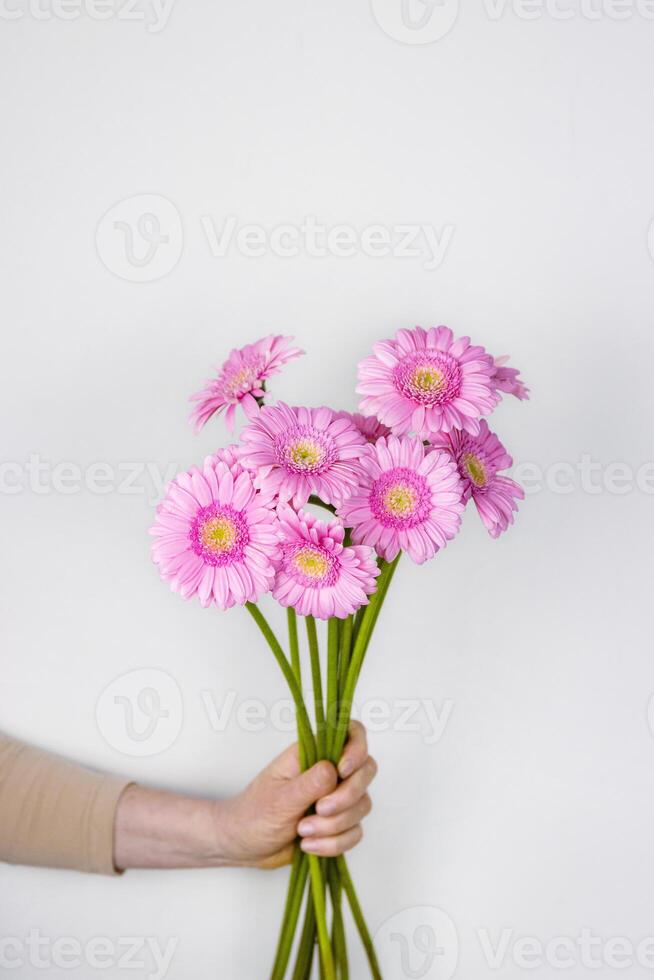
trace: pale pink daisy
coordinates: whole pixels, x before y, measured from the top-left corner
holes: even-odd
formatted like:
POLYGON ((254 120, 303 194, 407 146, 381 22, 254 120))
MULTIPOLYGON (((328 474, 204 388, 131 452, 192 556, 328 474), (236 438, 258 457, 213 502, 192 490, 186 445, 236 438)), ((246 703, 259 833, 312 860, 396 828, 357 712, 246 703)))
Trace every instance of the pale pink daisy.
POLYGON ((255 417, 259 408, 258 399, 263 399, 265 392, 264 384, 269 377, 279 372, 285 364, 301 355, 304 351, 287 345, 294 338, 277 335, 270 335, 254 343, 231 351, 227 359, 218 370, 217 376, 207 381, 203 389, 190 397, 198 403, 193 409, 190 419, 198 432, 214 414, 226 410, 225 419, 229 431, 233 431, 236 409, 240 403, 249 419, 255 417))
MULTIPOLYGON (((251 468, 244 465, 244 462, 240 455, 242 447, 238 444, 231 444, 219 449, 205 459, 205 464, 210 463, 215 464, 219 462, 225 463, 235 479, 241 472, 249 472, 254 481, 255 473, 251 468)), ((267 485, 263 485, 258 491, 260 500, 276 504, 276 495, 273 489, 267 485)))
POLYGON ((427 452, 419 438, 390 436, 386 439, 382 437, 375 445, 368 445, 361 459, 363 474, 359 487, 338 509, 346 526, 352 527, 352 541, 373 546, 384 559, 391 562, 401 550, 406 551, 414 561, 420 564, 432 557, 459 531, 463 507, 461 482, 452 456, 446 452, 427 452))
POLYGON ((495 538, 512 524, 517 506, 516 499, 524 499, 524 492, 520 485, 508 477, 500 475, 499 471, 512 466, 513 461, 498 438, 488 427, 486 422, 482 421, 479 435, 474 437, 467 433, 457 430, 438 438, 435 451, 444 448, 451 452, 463 481, 465 500, 473 499, 482 521, 491 536, 495 538))
POLYGON ((255 484, 259 487, 274 491, 282 502, 292 501, 296 508, 302 506, 312 494, 318 495, 325 503, 337 504, 355 488, 359 474, 358 460, 365 442, 363 437, 349 419, 338 416, 329 408, 292 408, 282 402, 274 406, 265 406, 254 421, 243 430, 240 456, 244 465, 256 471, 255 484))
POLYGON ((233 476, 237 476, 241 472, 247 469, 243 466, 239 456, 240 446, 234 443, 224 447, 222 447, 205 459, 205 464, 210 463, 214 464, 221 462, 225 464, 230 470, 233 476))
POLYGON ((327 523, 302 510, 297 513, 287 505, 280 505, 278 510, 282 548, 282 555, 273 589, 273 597, 283 606, 292 606, 301 615, 310 615, 322 619, 333 617, 345 618, 367 603, 369 595, 375 591, 379 570, 373 549, 365 546, 343 546, 345 528, 338 518, 327 523))
POLYGON ((362 413, 375 415, 397 435, 414 432, 422 438, 429 438, 430 434, 455 428, 463 428, 473 433, 479 432, 479 418, 491 411, 501 399, 492 386, 493 360, 482 347, 471 345, 468 337, 455 339, 451 330, 444 326, 398 330, 394 338, 373 344, 373 354, 360 362, 358 370, 359 383, 356 390, 363 395, 360 405, 362 413))
POLYGON ((201 470, 196 467, 179 475, 169 484, 165 498, 158 506, 156 520, 149 532, 157 538, 152 547, 152 556, 163 579, 170 582, 171 589, 187 599, 197 595, 204 607, 214 603, 223 609, 257 599, 272 588, 275 572, 275 563, 279 556, 278 523, 274 507, 255 490, 252 475, 243 470, 235 475, 225 463, 207 460, 201 470))
POLYGON ((339 411, 336 416, 347 418, 351 421, 363 436, 367 442, 374 443, 381 437, 385 437, 391 434, 389 427, 380 422, 376 416, 365 416, 359 413, 352 413, 344 411, 339 411))
POLYGON ((504 355, 494 358, 494 369, 491 380, 495 390, 512 395, 521 400, 529 400, 529 390, 524 383, 519 377, 520 371, 517 369, 505 366, 509 360, 509 355, 504 355))

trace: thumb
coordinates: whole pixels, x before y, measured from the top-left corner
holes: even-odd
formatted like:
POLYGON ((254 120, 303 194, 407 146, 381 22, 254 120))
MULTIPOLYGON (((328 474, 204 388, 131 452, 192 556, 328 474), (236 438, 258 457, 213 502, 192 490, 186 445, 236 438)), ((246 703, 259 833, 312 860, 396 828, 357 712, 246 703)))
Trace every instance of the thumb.
POLYGON ((299 813, 303 813, 315 802, 335 789, 338 783, 338 776, 337 771, 333 764, 326 760, 322 760, 306 771, 289 780, 285 788, 285 793, 287 802, 291 808, 299 813))

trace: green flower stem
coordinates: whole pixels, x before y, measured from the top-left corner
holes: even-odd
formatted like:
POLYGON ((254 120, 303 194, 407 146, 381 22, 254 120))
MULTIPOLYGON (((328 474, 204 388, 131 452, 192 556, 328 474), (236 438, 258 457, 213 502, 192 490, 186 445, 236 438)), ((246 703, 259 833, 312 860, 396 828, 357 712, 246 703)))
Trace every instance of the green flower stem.
POLYGON ((315 913, 311 894, 309 890, 306 906, 305 918, 293 973, 292 980, 309 980, 314 957, 316 932, 315 923, 315 913))
MULTIPOLYGON (((256 605, 248 602, 246 607, 259 627, 284 674, 295 703, 298 722, 302 728, 307 765, 312 766, 316 760, 316 746, 307 712, 295 674, 268 622, 256 605)), ((323 872, 318 857, 314 855, 308 855, 308 862, 321 958, 326 980, 336 980, 333 958, 327 925, 323 872)), ((322 706, 322 692, 320 680, 320 667, 315 622, 311 617, 307 617, 307 626, 316 694, 320 702, 316 701, 316 708, 322 715, 322 736, 320 730, 320 718, 317 716, 318 730, 318 748, 321 758, 324 758, 324 714, 322 706)))
POLYGON ((347 896, 352 914, 358 929, 368 960, 372 976, 376 980, 383 980, 372 940, 361 909, 349 872, 345 859, 341 854, 336 860, 341 882, 347 896))
POLYGON ((349 970, 346 940, 342 910, 342 887, 337 862, 330 859, 329 864, 329 884, 333 910, 332 941, 337 972, 340 980, 349 980, 349 970))
POLYGON ((325 894, 325 883, 319 857, 314 854, 309 854, 309 869, 311 877, 311 884, 321 962, 324 973, 325 980, 336 980, 336 976, 332 950, 327 924, 325 894))
MULTIPOLYGON (((363 652, 362 663, 367 651, 380 613, 401 556, 401 551, 391 564, 385 565, 386 571, 383 582, 381 583, 379 599, 373 612, 372 621, 363 652)), ((359 677, 361 668, 361 663, 355 682, 355 687, 359 677)))
MULTIPOLYGON (((295 611, 292 607, 287 607, 287 619, 289 643, 290 657, 291 664, 300 692, 302 691, 302 677, 297 626, 297 619, 295 611)), ((301 765, 303 770, 307 768, 306 753, 304 743, 303 734, 298 718, 298 730, 299 750, 301 765)))
POLYGON ((300 849, 296 847, 290 878, 287 897, 273 970, 271 976, 271 980, 283 980, 290 956, 307 880, 309 868, 306 856, 300 849))
MULTIPOLYGON (((379 604, 377 607, 377 615, 382 605, 391 580, 401 553, 401 551, 391 564, 393 565, 393 569, 390 574, 390 578, 386 580, 384 585, 381 574, 377 581, 377 593, 381 593, 379 596, 379 604)), ((353 633, 353 642, 356 642, 363 620, 366 616, 367 606, 362 606, 357 612, 354 620, 353 633)), ((379 559, 379 568, 383 571, 387 564, 384 559, 379 559)))
POLYGON ((296 883, 299 877, 300 869, 302 862, 302 852, 298 847, 294 853, 289 880, 290 884, 287 897, 284 914, 285 919, 290 909, 292 895, 296 883))
POLYGON ((331 749, 335 735, 338 717, 339 681, 339 620, 331 617, 328 621, 328 654, 327 677, 327 736, 326 753, 327 757, 331 757, 331 749))
MULTIPOLYGON (((251 603, 246 604, 282 669, 295 703, 302 765, 310 766, 319 758, 329 757, 336 764, 342 753, 347 735, 354 692, 368 647, 400 556, 390 563, 381 560, 377 588, 368 605, 360 610, 355 619, 347 617, 340 630, 336 619, 328 623, 327 713, 329 725, 326 729, 317 632, 314 617, 306 617, 316 715, 317 735, 315 740, 302 694, 299 649, 296 618, 293 610, 288 609, 290 664, 263 614, 251 603), (337 711, 336 727, 332 728, 337 711)), ((326 980, 349 980, 341 897, 344 888, 365 950, 374 980, 382 980, 372 941, 344 857, 326 862, 298 851, 291 872, 283 924, 272 980, 282 980, 288 963, 308 876, 310 881, 306 913, 292 980, 308 980, 314 955, 316 932, 320 951, 320 976, 326 980), (334 912, 332 942, 327 928, 325 874, 327 879, 334 912)), ((312 502, 331 508, 315 498, 312 502)))
POLYGON ((343 695, 348 668, 350 660, 353 635, 353 616, 349 615, 345 620, 342 627, 340 641, 339 664, 339 702, 343 695))
POLYGON ((377 583, 377 591, 373 593, 368 604, 365 608, 358 633, 355 640, 350 663, 348 669, 341 702, 336 736, 332 749, 331 759, 336 764, 340 758, 347 736, 354 692, 363 661, 378 614, 378 608, 383 602, 387 589, 387 581, 392 575, 399 559, 399 554, 393 563, 380 562, 381 570, 377 583))
POLYGON ((287 607, 287 622, 289 639, 290 661, 298 684, 301 689, 301 667, 300 660, 296 613, 293 607, 287 607))
POLYGON ((367 607, 365 606, 360 607, 355 616, 354 622, 353 633, 353 640, 355 640, 358 635, 365 612, 367 607))
MULTIPOLYGON (((380 562, 380 573, 377 584, 377 589, 364 609, 359 621, 358 629, 352 639, 354 646, 349 664, 341 698, 341 710, 336 738, 332 747, 332 761, 340 758, 349 725, 352 700, 365 656, 377 621, 400 557, 400 553, 392 563, 380 562)), ((381 973, 371 937, 344 857, 340 856, 336 860, 339 876, 340 884, 345 890, 356 925, 367 956, 372 976, 376 980, 381 980, 381 973)), ((336 929, 336 904, 334 925, 336 929)))
POLYGON ((301 690, 296 680, 295 675, 275 635, 264 616, 255 604, 247 602, 246 607, 259 627, 283 673, 288 685, 295 704, 298 722, 302 730, 307 763, 309 767, 316 763, 316 743, 314 739, 309 718, 304 703, 301 690))
MULTIPOLYGON (((308 875, 308 860, 306 855, 296 846, 287 892, 286 904, 281 926, 271 980, 283 980, 290 955, 308 875)), ((299 688, 302 689, 301 670, 296 614, 292 607, 287 608, 287 619, 291 665, 299 688)), ((303 770, 307 768, 306 753, 302 729, 298 718, 298 738, 300 762, 303 770)))
MULTIPOLYGON (((315 854, 309 854, 309 867, 318 941, 320 953, 321 968, 325 980, 336 980, 336 975, 327 923, 325 893, 325 881, 322 863, 315 854)), ((316 723, 316 740, 318 759, 326 759, 326 735, 319 648, 315 620, 312 615, 305 617, 310 656, 316 723)))
POLYGON ((326 734, 319 649, 315 620, 313 616, 306 616, 305 619, 310 656, 316 725, 316 743, 319 760, 327 757, 326 748, 326 734))

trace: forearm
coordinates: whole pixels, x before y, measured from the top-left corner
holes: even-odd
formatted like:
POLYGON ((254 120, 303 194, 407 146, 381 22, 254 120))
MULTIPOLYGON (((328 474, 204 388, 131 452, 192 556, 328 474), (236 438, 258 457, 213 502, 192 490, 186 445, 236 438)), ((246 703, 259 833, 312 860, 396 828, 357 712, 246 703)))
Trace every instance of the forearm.
POLYGON ((0 861, 21 864, 62 868, 110 875, 129 868, 191 868, 254 864, 269 866, 256 855, 251 858, 239 841, 240 818, 228 801, 197 799, 160 790, 146 788, 121 778, 92 771, 0 733, 0 861))
POLYGON ((0 735, 0 860, 110 874, 130 868, 188 868, 234 866, 274 868, 291 861, 298 834, 306 851, 331 857, 353 847, 361 838, 360 820, 371 810, 367 789, 377 768, 369 757, 363 727, 354 725, 339 768, 342 779, 339 785, 337 769, 325 760, 302 772, 297 745, 290 746, 240 793, 228 800, 199 799, 143 787, 113 776, 97 773, 0 735), (317 811, 308 820, 303 817, 315 807, 317 811))
POLYGON ((103 874, 114 874, 113 853, 114 816, 119 798, 130 780, 94 772, 0 733, 0 860, 13 863, 63 868, 103 874))
POLYGON ((190 868, 226 866, 235 863, 230 856, 229 835, 229 818, 226 805, 219 801, 198 799, 132 784, 121 796, 116 813, 114 839, 114 863, 118 869, 139 868, 190 868))

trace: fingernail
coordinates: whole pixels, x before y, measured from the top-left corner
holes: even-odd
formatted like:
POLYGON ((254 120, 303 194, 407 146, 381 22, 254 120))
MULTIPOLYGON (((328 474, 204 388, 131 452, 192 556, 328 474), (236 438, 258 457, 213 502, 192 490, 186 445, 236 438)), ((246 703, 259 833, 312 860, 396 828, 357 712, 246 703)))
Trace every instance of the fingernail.
POLYGON ((312 822, 307 820, 308 821, 301 821, 298 827, 298 832, 301 836, 310 835, 315 832, 315 826, 312 822))
POLYGON ((300 845, 303 850, 312 852, 317 850, 317 840, 309 838, 302 840, 300 845))
POLYGON ((326 800, 322 800, 317 803, 316 808, 319 815, 329 815, 335 811, 335 806, 333 802, 327 799, 326 800))
POLYGON ((347 778, 353 772, 354 768, 353 762, 349 759, 345 759, 339 766, 339 773, 343 779, 347 778))

